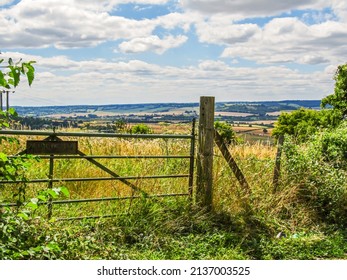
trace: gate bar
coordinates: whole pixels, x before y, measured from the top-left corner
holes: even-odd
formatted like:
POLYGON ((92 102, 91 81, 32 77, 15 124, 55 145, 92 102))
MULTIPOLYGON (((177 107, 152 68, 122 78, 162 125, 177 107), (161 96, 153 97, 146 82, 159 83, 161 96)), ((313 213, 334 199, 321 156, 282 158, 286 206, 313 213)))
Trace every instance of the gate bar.
MULTIPOLYGON (((124 197, 113 197, 95 198, 85 199, 65 200, 58 200, 50 202, 53 204, 68 204, 90 202, 95 202, 110 201, 121 200, 134 199, 143 198, 143 196, 126 196, 124 197)), ((150 195, 145 197, 148 198, 156 198, 164 197, 185 196, 189 196, 189 194, 187 193, 178 193, 176 194, 170 194, 150 195)), ((4 204, 0 204, 0 207, 11 207, 18 206, 17 203, 6 203, 8 204, 2 203, 4 204)), ((38 205, 43 205, 49 203, 47 202, 38 202, 38 205)))
POLYGON ((41 131, 19 130, 0 130, 0 134, 12 135, 16 135, 39 136, 60 136, 83 137, 93 137, 116 138, 153 138, 162 138, 183 139, 191 139, 192 137, 191 135, 173 134, 127 134, 105 133, 90 133, 68 132, 57 132, 41 131))
MULTIPOLYGON (((56 155, 55 154, 54 159, 103 159, 172 159, 189 159, 193 156, 189 155, 188 157, 188 155, 184 156, 185 155, 179 156, 180 155, 174 156, 160 156, 156 155, 150 156, 143 156, 139 155, 131 156, 116 156, 96 155, 95 156, 91 155, 82 156, 76 155, 56 155)), ((38 157, 41 159, 48 159, 51 157, 46 155, 39 155, 38 157)), ((19 156, 8 156, 8 158, 16 158, 19 156)))
POLYGON ((35 183, 56 182, 71 182, 76 181, 74 182, 87 181, 96 181, 117 180, 126 180, 147 179, 155 179, 176 178, 189 178, 190 174, 179 174, 177 175, 166 175, 144 176, 128 176, 120 177, 107 177, 85 178, 69 178, 41 179, 37 179, 22 181, 18 180, 10 181, 0 181, 0 184, 6 184, 21 183, 25 182, 26 183, 35 183))

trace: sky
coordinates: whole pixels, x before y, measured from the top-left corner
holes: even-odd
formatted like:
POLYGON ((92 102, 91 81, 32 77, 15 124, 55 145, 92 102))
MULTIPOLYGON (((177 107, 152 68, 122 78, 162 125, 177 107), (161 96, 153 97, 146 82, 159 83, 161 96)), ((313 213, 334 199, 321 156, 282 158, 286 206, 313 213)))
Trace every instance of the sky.
POLYGON ((200 96, 215 96, 217 102, 228 101, 247 101, 320 99, 334 91, 334 74, 338 65, 347 63, 347 1, 343 0, 123 0, 0 0, 0 58, 30 61, 35 60, 36 78, 31 88, 24 81, 11 96, 10 105, 33 106, 92 104, 115 104, 179 102, 199 102, 200 96))

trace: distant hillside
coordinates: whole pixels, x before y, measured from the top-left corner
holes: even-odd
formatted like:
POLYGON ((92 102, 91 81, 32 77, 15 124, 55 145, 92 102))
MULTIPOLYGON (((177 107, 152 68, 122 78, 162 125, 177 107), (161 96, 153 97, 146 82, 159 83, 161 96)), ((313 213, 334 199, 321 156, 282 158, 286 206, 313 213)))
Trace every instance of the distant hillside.
MULTIPOLYGON (((21 116, 28 116, 45 117, 55 115, 91 114, 103 112, 105 115, 110 114, 128 115, 131 114, 171 114, 198 113, 199 103, 154 103, 152 104, 128 104, 94 105, 83 105, 61 106, 28 107, 16 106, 14 107, 21 116)), ((320 100, 286 100, 282 101, 273 101, 251 102, 216 102, 216 112, 231 112, 247 114, 251 115, 264 116, 269 113, 273 113, 283 111, 290 111, 302 107, 316 109, 320 108, 320 100)))

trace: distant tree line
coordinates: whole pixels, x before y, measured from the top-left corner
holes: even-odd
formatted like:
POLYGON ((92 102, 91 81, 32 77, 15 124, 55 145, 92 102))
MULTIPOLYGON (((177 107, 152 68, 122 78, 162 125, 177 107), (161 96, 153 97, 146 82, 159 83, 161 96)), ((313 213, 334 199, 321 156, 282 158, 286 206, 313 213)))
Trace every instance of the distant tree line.
POLYGON ((23 117, 17 116, 13 118, 12 127, 16 129, 34 129, 34 130, 51 128, 55 127, 68 128, 72 128, 70 127, 76 128, 78 127, 79 121, 75 120, 56 120, 43 118, 31 117, 23 117))

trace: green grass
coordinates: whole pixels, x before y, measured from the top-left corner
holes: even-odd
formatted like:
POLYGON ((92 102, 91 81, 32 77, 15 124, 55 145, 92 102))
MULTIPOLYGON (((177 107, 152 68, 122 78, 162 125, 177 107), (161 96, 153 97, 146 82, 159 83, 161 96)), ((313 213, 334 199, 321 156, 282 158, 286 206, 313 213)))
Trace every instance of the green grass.
POLYGON ((122 205, 114 212, 116 218, 92 219, 77 221, 51 221, 43 220, 39 223, 32 219, 31 224, 35 223, 35 240, 30 248, 53 246, 45 255, 40 251, 29 256, 16 255, 15 259, 118 259, 145 260, 168 259, 175 260, 225 260, 238 259, 242 260, 265 259, 347 259, 347 251, 346 232, 342 229, 325 227, 319 228, 306 228, 307 231, 295 232, 285 231, 286 237, 276 238, 277 233, 274 229, 274 222, 270 219, 264 219, 263 213, 239 216, 218 212, 207 213, 202 210, 190 205, 185 198, 170 198, 157 203, 149 199, 142 199, 129 204, 122 205))

